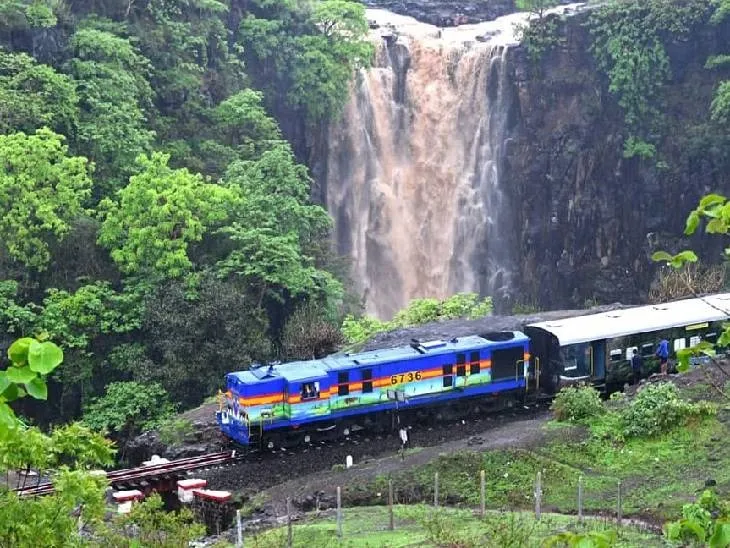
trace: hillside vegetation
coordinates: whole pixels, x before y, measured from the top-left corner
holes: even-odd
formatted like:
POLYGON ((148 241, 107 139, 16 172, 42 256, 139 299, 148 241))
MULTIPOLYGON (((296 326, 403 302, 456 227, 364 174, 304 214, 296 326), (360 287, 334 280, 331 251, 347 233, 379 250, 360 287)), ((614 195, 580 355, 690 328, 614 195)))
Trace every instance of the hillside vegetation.
POLYGON ((330 220, 323 208, 311 202, 309 170, 297 161, 272 112, 314 126, 337 114, 347 96, 352 70, 369 63, 371 53, 363 7, 355 1, 241 0, 2 0, 0 8, 0 337, 7 344, 16 336, 42 334, 65 349, 65 364, 50 377, 50 404, 45 408, 21 401, 20 412, 42 422, 65 422, 91 410, 93 425, 130 435, 122 413, 105 418, 96 398, 107 394, 107 408, 134 397, 142 410, 138 426, 155 419, 172 406, 191 407, 216 390, 225 372, 248 367, 253 362, 287 356, 287 348, 298 348, 296 339, 282 350, 282 333, 294 330, 289 319, 335 329, 344 309, 343 268, 329 250, 330 220))

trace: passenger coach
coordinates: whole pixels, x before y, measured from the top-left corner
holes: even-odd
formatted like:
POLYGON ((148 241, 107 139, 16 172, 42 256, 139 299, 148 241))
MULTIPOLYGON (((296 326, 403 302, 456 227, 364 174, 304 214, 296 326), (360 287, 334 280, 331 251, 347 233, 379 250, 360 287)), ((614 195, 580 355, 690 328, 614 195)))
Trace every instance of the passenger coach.
POLYGON ((663 339, 668 339, 672 353, 671 358, 676 358, 676 351, 695 346, 703 340, 715 344, 722 329, 722 324, 730 318, 730 294, 724 293, 654 305, 642 306, 558 320, 529 324, 524 331, 531 340, 532 353, 537 357, 535 361, 536 377, 549 392, 557 391, 560 386, 580 381, 592 382, 596 387, 609 390, 629 379, 631 357, 635 348, 644 359, 645 375, 658 371, 659 367, 655 352, 658 343, 663 339))

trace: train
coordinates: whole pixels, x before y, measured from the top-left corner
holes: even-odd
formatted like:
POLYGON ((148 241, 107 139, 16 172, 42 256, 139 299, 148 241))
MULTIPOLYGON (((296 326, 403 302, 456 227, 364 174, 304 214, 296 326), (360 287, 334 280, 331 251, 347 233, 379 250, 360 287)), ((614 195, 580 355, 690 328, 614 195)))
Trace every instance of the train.
POLYGON ((724 322, 730 319, 730 293, 720 293, 654 305, 637 306, 525 324, 518 330, 504 330, 431 341, 410 340, 410 344, 363 352, 335 354, 322 359, 263 365, 227 374, 216 419, 222 434, 240 447, 285 447, 346 436, 357 430, 390 431, 431 419, 451 419, 467 413, 483 414, 514 405, 528 405, 549 399, 563 386, 585 382, 606 393, 621 386, 631 375, 630 361, 635 349, 644 357, 644 377, 660 368, 654 351, 660 340, 668 340, 673 359, 681 349, 694 347, 702 341, 717 343, 724 322))

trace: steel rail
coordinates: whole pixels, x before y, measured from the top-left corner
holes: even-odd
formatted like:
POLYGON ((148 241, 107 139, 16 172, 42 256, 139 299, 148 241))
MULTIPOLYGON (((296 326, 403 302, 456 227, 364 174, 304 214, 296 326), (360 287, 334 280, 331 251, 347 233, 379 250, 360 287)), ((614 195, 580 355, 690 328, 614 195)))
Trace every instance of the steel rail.
MULTIPOLYGON (((218 466, 235 461, 237 456, 235 451, 226 451, 194 457, 183 458, 157 464, 126 469, 117 470, 104 473, 106 478, 112 486, 120 484, 142 481, 160 476, 166 476, 214 466, 218 466)), ((52 493, 55 489, 51 482, 44 482, 38 485, 14 490, 21 496, 44 495, 52 493)))

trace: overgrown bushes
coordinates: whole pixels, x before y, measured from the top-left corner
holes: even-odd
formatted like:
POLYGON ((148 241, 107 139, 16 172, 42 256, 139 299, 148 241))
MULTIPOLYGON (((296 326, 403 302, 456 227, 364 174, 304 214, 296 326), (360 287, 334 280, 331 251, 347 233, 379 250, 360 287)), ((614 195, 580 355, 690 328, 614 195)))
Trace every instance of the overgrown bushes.
POLYGON ((604 413, 605 409, 602 402, 598 391, 591 387, 585 386, 578 386, 576 387, 565 387, 558 393, 551 407, 557 420, 569 422, 581 422, 604 413))
POLYGON ((682 399, 676 386, 671 383, 646 384, 633 399, 620 398, 612 398, 612 408, 608 409, 601 400, 599 393, 590 386, 564 387, 557 395, 551 407, 557 420, 576 423, 596 422, 590 420, 602 415, 607 415, 607 419, 595 424, 595 433, 600 432, 602 436, 610 435, 615 438, 652 437, 665 433, 693 418, 712 415, 715 411, 715 407, 706 402, 693 403, 682 399))
POLYGON ((687 422, 690 418, 711 415, 715 409, 706 402, 692 403, 682 399, 676 386, 672 383, 648 384, 638 392, 636 396, 621 412, 624 437, 649 437, 659 435, 687 422))
POLYGON ((442 301, 435 299, 417 299, 410 302, 408 307, 398 312, 391 321, 383 321, 367 316, 360 317, 348 316, 342 324, 342 332, 349 343, 354 344, 366 341, 374 334, 400 328, 424 324, 429 322, 460 318, 477 318, 490 315, 493 309, 493 304, 491 298, 480 299, 478 295, 473 293, 461 293, 442 301))

